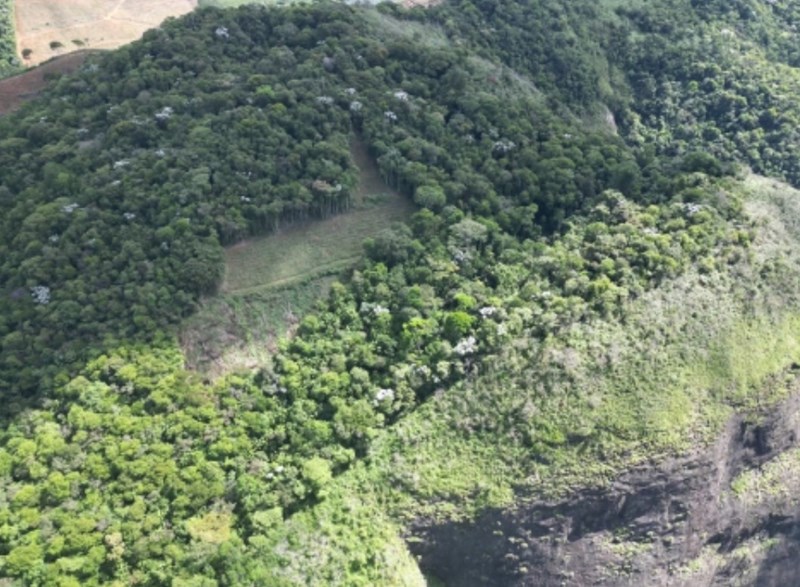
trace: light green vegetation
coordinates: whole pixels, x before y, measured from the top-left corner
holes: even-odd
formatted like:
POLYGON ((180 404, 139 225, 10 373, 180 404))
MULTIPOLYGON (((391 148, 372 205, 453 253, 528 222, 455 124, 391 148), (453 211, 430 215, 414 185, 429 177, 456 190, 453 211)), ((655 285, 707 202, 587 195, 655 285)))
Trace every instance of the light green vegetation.
MULTIPOLYGON (((712 388, 706 387, 704 347, 718 339, 717 353, 729 357, 748 351, 757 356, 781 343, 783 320, 765 320, 745 347, 739 346, 742 325, 735 322, 731 300, 723 300, 718 311, 705 307, 709 315, 692 326, 680 318, 687 298, 694 309, 713 300, 720 291, 702 286, 696 278, 677 283, 667 295, 661 293, 630 309, 635 328, 599 321, 571 334, 568 341, 555 342, 549 351, 550 363, 540 374, 525 372, 529 381, 494 380, 486 376, 463 388, 448 390, 410 417, 377 445, 372 457, 379 484, 397 488, 398 512, 401 516, 434 515, 447 519, 467 517, 487 506, 508 506, 519 495, 555 496, 586 484, 602 486, 623 468, 659 455, 680 454, 713 439, 732 412, 723 392, 742 385, 739 369, 729 361, 718 365, 712 388), (549 431, 549 442, 532 447, 527 440, 537 428, 549 431), (540 389, 551 385, 559 392, 550 400, 533 405, 540 389), (552 380, 560 363, 571 371, 563 381, 552 380), (660 316, 652 317, 653 304, 660 304, 660 316), (778 326, 775 336, 767 324, 778 326)), ((771 373, 765 372, 760 380, 749 379, 751 394, 758 394, 771 373)), ((787 368, 798 356, 796 352, 777 356, 781 368, 787 368)), ((800 330, 795 329, 792 348, 796 348, 800 330)), ((513 351, 501 360, 513 360, 513 351)))
POLYGON ((316 302, 325 297, 335 276, 322 276, 280 287, 262 288, 247 294, 221 294, 203 300, 197 312, 184 323, 179 339, 189 368, 213 377, 238 370, 247 370, 267 364, 271 355, 275 352, 279 339, 291 335, 298 323, 300 317, 311 310, 316 302))
MULTIPOLYGON (((768 272, 776 258, 761 262, 743 260, 723 272, 711 274, 693 273, 672 281, 626 306, 623 320, 595 320, 573 326, 539 345, 520 337, 505 347, 495 364, 512 365, 519 377, 489 374, 456 389, 445 391, 395 428, 388 445, 376 443, 393 486, 404 479, 411 493, 421 497, 425 513, 451 507, 462 516, 471 509, 466 502, 454 507, 459 495, 477 508, 510 503, 511 489, 534 495, 560 494, 575 486, 604 483, 621 468, 657 455, 682 453, 713 439, 735 408, 755 413, 785 397, 793 363, 800 360, 800 305, 795 292, 800 281, 796 240, 794 248, 787 251, 782 269, 768 272), (548 438, 531 446, 526 440, 545 430, 548 438), (535 371, 525 366, 520 357, 533 355, 535 371), (438 503, 446 495, 448 506, 438 503)), ((761 217, 761 237, 751 251, 755 260, 777 245, 771 235, 785 234, 783 216, 761 217)), ((795 190, 777 188, 772 195, 774 206, 794 205, 795 190)), ((748 200, 747 209, 760 205, 758 201, 748 200)))
POLYGON ((751 507, 783 503, 797 504, 798 500, 798 489, 800 489, 800 449, 794 448, 782 453, 758 469, 748 469, 735 478, 731 484, 731 490, 736 499, 751 507))
MULTIPOLYGON (((769 141, 756 133, 732 150, 738 127, 725 116, 729 97, 690 39, 673 53, 637 41, 682 16, 670 3, 648 14, 616 12, 622 30, 602 31, 591 2, 477 3, 452 0, 425 13, 384 5, 372 12, 327 2, 289 9, 199 10, 54 85, 44 99, 3 121, 0 198, 2 378, 11 388, 38 393, 0 428, 0 571, 25 584, 276 585, 416 585, 423 581, 401 539, 416 523, 473 519, 486 507, 512 507, 524 500, 563 496, 577 487, 602 487, 628 466, 704 447, 737 409, 751 417, 786 394, 786 382, 799 356, 800 268, 796 230, 782 219, 795 194, 748 178, 744 188, 701 142, 724 136, 718 157, 731 162, 748 146, 747 160, 770 170, 794 157, 779 139, 796 124, 775 119, 769 141), (185 370, 171 328, 220 287, 224 260, 228 268, 220 297, 209 299, 183 332, 189 360, 214 378, 212 384, 185 370), (347 151, 355 134, 368 145, 386 182, 421 206, 406 224, 383 230, 413 206, 383 186, 375 169, 347 151), (336 284, 324 278, 352 264, 366 236, 365 256, 336 284), (604 111, 619 121, 617 137, 593 121, 604 111), (689 114, 711 113, 701 137, 686 134, 696 125, 689 114)), ((739 78, 741 93, 761 97, 753 119, 770 122, 769 89, 739 78)))
POLYGON ((426 581, 401 537, 401 527, 386 514, 379 495, 372 492, 359 494, 345 483, 332 489, 325 500, 312 510, 302 512, 276 527, 259 543, 259 548, 270 557, 278 578, 286 581, 286 585, 323 585, 355 587, 423 587, 431 584, 426 581))
MULTIPOLYGON (((467 387, 448 390, 375 441, 368 466, 358 466, 333 482, 337 487, 316 510, 316 517, 296 518, 276 542, 297 545, 285 552, 283 561, 305 560, 304 554, 335 513, 347 509, 348 500, 357 498, 360 504, 371 504, 372 510, 358 512, 376 521, 367 534, 372 539, 387 528, 379 522, 389 515, 404 524, 428 515, 443 522, 469 519, 487 507, 511 507, 528 498, 554 497, 586 485, 604 486, 625 468, 658 455, 684 453, 709 441, 733 412, 725 402, 715 401, 690 378, 675 377, 668 367, 682 368, 684 352, 700 352, 700 339, 696 346, 674 342, 671 349, 651 349, 638 364, 625 357, 617 368, 626 375, 613 378, 601 376, 596 386, 584 381, 571 398, 561 396, 566 417, 586 409, 582 396, 603 392, 595 400, 607 405, 588 416, 600 430, 595 445, 590 441, 564 443, 549 450, 549 462, 541 462, 524 440, 525 430, 518 427, 501 432, 471 427, 463 405, 470 401, 469 414, 493 414, 499 422, 512 419, 509 408, 524 409, 541 380, 533 376, 530 385, 504 385, 481 378, 467 387), (666 397, 660 405, 652 406, 645 392, 657 389, 666 397), (638 370, 649 358, 658 361, 642 381, 638 376, 638 370), (442 414, 460 414, 454 417, 444 418, 442 414), (647 429, 654 420, 659 426, 647 429)), ((348 537, 342 536, 314 551, 327 566, 306 565, 306 581, 345 567, 347 558, 336 558, 357 548, 348 537)), ((755 354, 775 343, 769 339, 751 341, 755 354)), ((735 384, 737 374, 730 372, 717 385, 735 384)), ((686 371, 698 369, 703 362, 697 359, 686 371)), ((596 335, 609 324, 594 324, 596 335)), ((673 298, 673 311, 681 308, 679 299, 673 298)), ((715 332, 712 320, 702 322, 715 332)))
POLYGON ((746 539, 732 551, 726 552, 715 545, 708 545, 703 548, 698 556, 680 567, 674 573, 683 580, 688 585, 706 584, 713 576, 715 571, 726 566, 739 569, 741 573, 737 578, 735 585, 748 585, 757 584, 759 565, 770 550, 781 544, 781 539, 770 537, 764 534, 758 534, 746 539))
MULTIPOLYGON (((701 448, 714 439, 737 407, 755 416, 785 396, 792 362, 800 360, 800 318, 792 290, 800 281, 798 270, 758 277, 759 264, 744 260, 713 276, 693 273, 667 283, 625 307, 625 320, 599 319, 567 329, 538 348, 519 336, 490 363, 517 366, 519 376, 491 372, 437 394, 431 400, 374 440, 368 466, 362 463, 334 481, 330 496, 317 512, 337 512, 353 496, 375 508, 371 515, 383 517, 387 513, 403 525, 421 517, 453 521, 468 519, 488 507, 509 507, 528 499, 562 496, 576 487, 604 486, 626 467, 661 456, 684 454, 701 448), (530 445, 536 427, 548 430, 549 441, 530 445), (519 362, 526 353, 536 354, 535 372, 519 362)), ((758 472, 746 472, 732 487, 740 499, 762 499, 765 492, 777 497, 786 495, 786 470, 800 471, 796 450, 758 472)), ((768 235, 781 231, 781 216, 763 219, 760 242, 751 250, 754 259, 776 244, 768 235)), ((299 544, 308 544, 324 524, 308 520, 287 530, 299 544)), ((774 190, 775 205, 787 204, 793 195, 791 190, 774 190)), ((328 544, 332 553, 353 547, 339 542, 328 544)), ((700 572, 704 561, 698 560, 686 573, 700 572)), ((303 547, 286 554, 288 561, 301 552, 303 547)), ((761 203, 750 200, 747 208, 761 203)))

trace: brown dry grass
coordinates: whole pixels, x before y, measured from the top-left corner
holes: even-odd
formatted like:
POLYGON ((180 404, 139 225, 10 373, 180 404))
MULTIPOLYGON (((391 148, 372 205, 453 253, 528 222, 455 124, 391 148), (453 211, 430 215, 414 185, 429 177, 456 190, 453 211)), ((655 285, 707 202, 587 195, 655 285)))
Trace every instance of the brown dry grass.
POLYGON ((16 0, 15 7, 18 52, 28 49, 32 51, 25 63, 31 65, 36 65, 55 56, 67 53, 81 47, 96 49, 111 49, 139 38, 146 30, 156 27, 168 17, 186 14, 197 6, 197 0, 16 0), (51 49, 52 42, 61 43, 62 47, 51 49))
POLYGON ((48 75, 68 73, 76 70, 84 61, 91 51, 82 51, 58 57, 40 66, 15 76, 0 80, 0 115, 13 111, 26 101, 36 96, 46 84, 48 75))

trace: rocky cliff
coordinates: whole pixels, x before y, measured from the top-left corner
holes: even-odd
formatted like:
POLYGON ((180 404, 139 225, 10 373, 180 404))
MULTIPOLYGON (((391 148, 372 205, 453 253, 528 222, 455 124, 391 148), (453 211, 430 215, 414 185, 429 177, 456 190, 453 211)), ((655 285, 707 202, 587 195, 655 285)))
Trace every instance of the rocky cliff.
POLYGON ((582 491, 558 502, 533 502, 513 509, 490 511, 471 523, 428 526, 421 522, 413 531, 421 540, 412 542, 412 551, 419 556, 422 568, 433 576, 446 578, 446 585, 473 586, 578 586, 601 585, 704 586, 741 585, 782 586, 795 584, 800 576, 800 512, 797 506, 800 484, 800 390, 796 384, 789 398, 761 416, 732 416, 717 441, 682 458, 642 466, 619 477, 610 486, 582 491))

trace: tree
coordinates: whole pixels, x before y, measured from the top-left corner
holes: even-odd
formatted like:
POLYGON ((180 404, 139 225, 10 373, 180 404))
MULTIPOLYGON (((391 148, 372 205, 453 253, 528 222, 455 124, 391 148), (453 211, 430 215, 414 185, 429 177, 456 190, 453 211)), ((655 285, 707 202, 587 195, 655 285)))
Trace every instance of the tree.
POLYGON ((414 193, 414 202, 421 206, 438 212, 446 203, 446 196, 443 189, 437 185, 423 185, 418 187, 417 187, 414 193))

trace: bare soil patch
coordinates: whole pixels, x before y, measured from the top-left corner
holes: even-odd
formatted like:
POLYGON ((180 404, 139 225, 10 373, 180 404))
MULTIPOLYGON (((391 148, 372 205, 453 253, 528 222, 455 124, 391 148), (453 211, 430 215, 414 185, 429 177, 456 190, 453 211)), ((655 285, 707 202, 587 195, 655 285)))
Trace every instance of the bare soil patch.
POLYGON ((46 84, 50 75, 71 73, 80 67, 91 52, 87 51, 81 51, 53 59, 42 65, 20 74, 0 81, 0 115, 6 114, 20 107, 23 103, 39 94, 46 84))
POLYGON ((197 0, 16 0, 15 7, 18 52, 28 65, 36 65, 55 56, 65 54, 80 48, 112 49, 137 39, 147 30, 158 26, 168 17, 182 15, 192 11, 197 5, 197 0))

